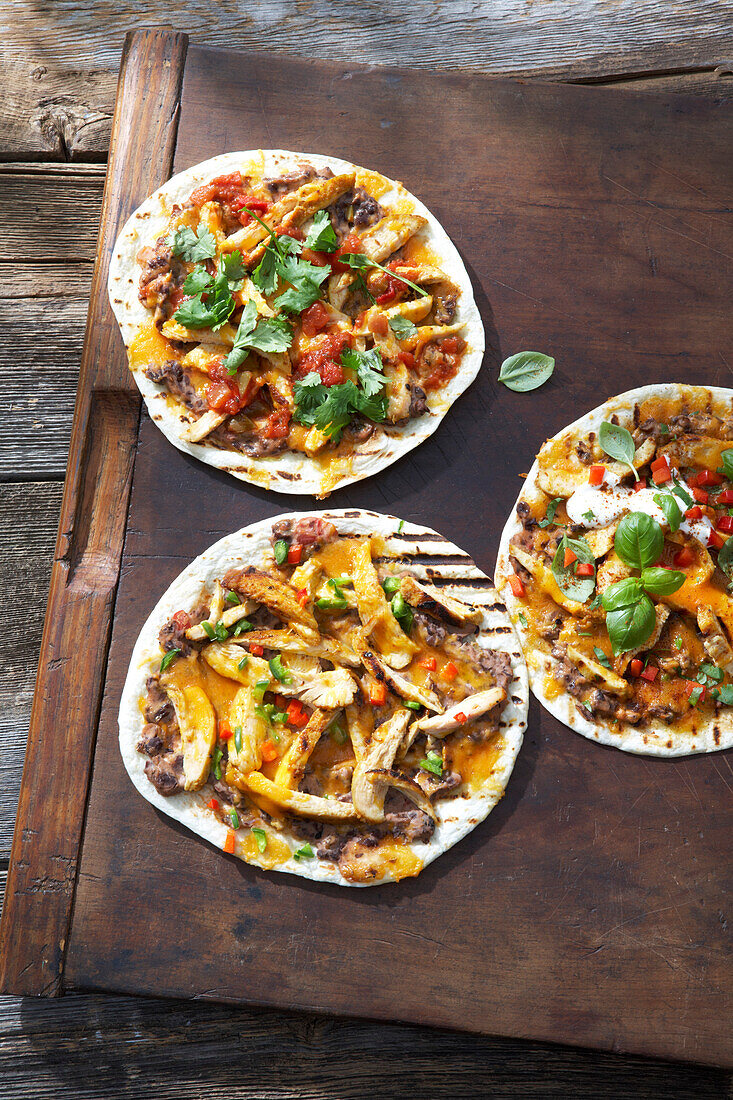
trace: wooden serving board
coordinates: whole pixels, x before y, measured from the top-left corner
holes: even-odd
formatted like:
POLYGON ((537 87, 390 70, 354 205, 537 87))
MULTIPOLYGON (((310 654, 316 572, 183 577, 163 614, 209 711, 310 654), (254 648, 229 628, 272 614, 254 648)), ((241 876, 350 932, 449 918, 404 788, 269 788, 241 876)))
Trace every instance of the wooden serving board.
POLYGON ((541 440, 611 395, 636 385, 671 380, 731 385, 730 275, 733 234, 730 195, 731 109, 695 99, 328 63, 186 48, 182 37, 156 32, 132 37, 123 67, 66 507, 48 617, 2 930, 3 989, 34 993, 86 988, 304 1008, 732 1065, 729 1031, 731 972, 726 942, 730 867, 731 769, 729 753, 671 761, 634 757, 585 741, 532 703, 528 733, 506 796, 488 820, 414 880, 363 890, 326 887, 240 864, 158 813, 133 790, 118 754, 116 713, 131 649, 149 609, 188 561, 223 534, 249 522, 314 503, 242 485, 174 450, 143 413, 137 436, 137 402, 106 302, 104 283, 110 242, 129 211, 168 174, 226 150, 276 147, 338 155, 399 178, 433 210, 459 247, 472 277, 488 338, 482 374, 429 441, 390 469, 329 499, 333 506, 375 508, 432 526, 466 549, 491 574, 501 529, 541 440), (534 394, 515 395, 495 382, 500 359, 525 348, 553 353, 558 365, 552 381, 534 394), (88 435, 86 408, 96 409, 88 435))

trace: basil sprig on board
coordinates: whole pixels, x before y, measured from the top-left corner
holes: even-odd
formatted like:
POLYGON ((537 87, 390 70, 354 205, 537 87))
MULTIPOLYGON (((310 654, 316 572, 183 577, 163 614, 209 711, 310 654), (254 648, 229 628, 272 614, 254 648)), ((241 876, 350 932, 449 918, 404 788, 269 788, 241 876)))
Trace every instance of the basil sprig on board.
POLYGON ((552 563, 552 574, 558 586, 567 597, 580 603, 585 603, 592 595, 595 588, 596 579, 595 574, 595 558, 589 545, 585 539, 572 539, 564 535, 555 553, 552 563), (593 566, 593 574, 589 576, 577 576, 576 569, 578 564, 589 564, 593 566), (575 555, 577 560, 566 567, 564 564, 565 552, 569 548, 575 555))
POLYGON ((656 624, 656 614, 654 604, 649 595, 668 596, 678 590, 686 580, 684 572, 653 566, 662 553, 664 542, 663 531, 658 522, 646 514, 637 512, 626 515, 621 521, 617 529, 614 545, 618 557, 629 567, 640 570, 640 577, 630 577, 610 585, 602 594, 601 602, 606 614, 606 627, 615 654, 637 649, 653 634, 656 624))
POLYGON ((636 447, 630 432, 625 428, 619 425, 604 421, 600 426, 599 435, 599 442, 601 447, 607 455, 613 459, 619 461, 628 466, 633 473, 636 481, 640 479, 633 462, 636 447))
POLYGON ((498 380, 514 392, 529 392, 542 386, 551 376, 555 367, 555 359, 545 354, 532 351, 524 351, 511 356, 502 363, 498 380))

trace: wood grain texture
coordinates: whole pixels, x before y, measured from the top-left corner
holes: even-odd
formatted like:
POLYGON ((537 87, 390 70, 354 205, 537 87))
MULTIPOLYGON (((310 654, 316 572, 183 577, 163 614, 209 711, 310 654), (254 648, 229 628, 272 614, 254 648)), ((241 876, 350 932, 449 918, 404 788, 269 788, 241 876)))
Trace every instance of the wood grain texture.
POLYGON ((255 5, 180 0, 173 9, 165 0, 99 5, 95 0, 40 6, 31 0, 1 0, 0 17, 6 29, 0 49, 0 58, 77 69, 115 69, 126 31, 165 23, 190 35, 194 44, 243 49, 268 49, 317 58, 384 64, 404 64, 431 69, 472 68, 485 72, 554 74, 583 78, 684 68, 712 67, 731 58, 730 30, 733 7, 729 0, 703 0, 671 4, 661 0, 538 0, 528 4, 505 0, 415 0, 407 6, 395 0, 362 0, 356 5, 323 0, 304 2, 267 0, 255 5))
MULTIPOLYGON (((367 891, 331 890, 241 866, 169 822, 131 791, 117 747, 116 709, 131 647, 150 606, 187 561, 225 531, 303 503, 241 486, 179 454, 147 420, 143 421, 67 967, 68 982, 79 987, 177 994, 396 1018, 675 1057, 725 1061, 731 1057, 724 1007, 727 985, 723 931, 718 913, 726 888, 725 830, 729 825, 725 760, 645 761, 598 747, 563 728, 537 707, 506 797, 485 823, 414 881, 367 891), (155 881, 155 893, 135 888, 140 881, 155 881)), ((378 508, 430 524, 464 547, 490 574, 497 537, 519 485, 506 471, 527 469, 540 440, 610 393, 682 370, 690 380, 717 382, 727 377, 728 284, 733 228, 727 197, 732 113, 700 101, 395 70, 368 70, 262 56, 243 67, 236 56, 192 49, 186 69, 175 168, 180 169, 222 149, 271 143, 277 119, 277 143, 290 148, 323 148, 323 121, 337 109, 350 125, 328 130, 329 152, 375 166, 404 180, 439 217, 467 260, 487 330, 489 353, 481 376, 429 441, 388 471, 334 496, 334 505, 378 508), (552 349, 560 364, 551 383, 528 400, 495 385, 497 362, 523 345, 552 349), (420 105, 441 99, 440 119, 420 112, 420 105), (295 111, 290 88, 302 89, 295 111)))
POLYGON ((4 670, 0 681, 0 867, 9 857, 25 748, 55 540, 63 487, 61 483, 27 482, 0 485, 0 621, 4 625, 0 635, 0 666, 4 670))
POLYGON ((9 871, 9 886, 0 929, 0 985, 6 992, 56 995, 59 991, 69 925, 91 761, 124 533, 140 402, 105 292, 109 260, 117 233, 130 211, 170 174, 177 125, 181 81, 187 45, 185 37, 160 31, 128 39, 123 57, 95 267, 70 448, 71 474, 65 486, 42 645, 9 871))
POLYGON ((73 171, 62 165, 0 165, 0 262, 35 263, 62 262, 66 264, 94 260, 99 222, 99 213, 104 183, 104 169, 93 166, 79 166, 73 171))

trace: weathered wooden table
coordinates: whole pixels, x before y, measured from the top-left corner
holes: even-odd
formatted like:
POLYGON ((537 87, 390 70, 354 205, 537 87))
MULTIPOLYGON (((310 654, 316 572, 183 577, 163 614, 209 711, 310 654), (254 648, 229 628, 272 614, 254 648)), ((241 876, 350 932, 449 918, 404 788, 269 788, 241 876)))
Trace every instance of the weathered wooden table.
MULTIPOLYGON (((416 0, 408 7, 390 0, 349 5, 345 2, 178 4, 175 15, 160 0, 144 5, 37 5, 28 0, 0 0, 5 32, 0 50, 0 243, 0 305, 4 330, 0 359, 6 396, 0 445, 0 653, 5 674, 0 684, 0 875, 5 876, 59 507, 99 210, 119 54, 125 30, 172 20, 196 42, 240 48, 272 48, 327 58, 477 70, 580 82, 622 83, 635 90, 688 92, 721 100, 733 97, 733 4, 728 0, 689 0, 683 5, 644 0, 512 3, 508 0, 416 0)), ((3 1096, 317 1097, 464 1096, 720 1097, 730 1095, 728 1075, 720 1072, 504 1040, 489 1040, 437 1031, 262 1011, 100 996, 69 996, 54 1002, 0 998, 0 1091, 3 1096)))

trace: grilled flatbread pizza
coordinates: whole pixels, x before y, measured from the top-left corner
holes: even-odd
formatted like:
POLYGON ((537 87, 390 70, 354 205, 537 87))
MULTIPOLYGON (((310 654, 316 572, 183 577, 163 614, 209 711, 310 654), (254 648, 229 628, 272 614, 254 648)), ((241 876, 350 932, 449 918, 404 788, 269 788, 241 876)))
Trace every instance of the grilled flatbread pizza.
POLYGON ((542 446, 502 536, 496 574, 497 588, 505 595, 522 642, 534 694, 553 715, 584 736, 634 753, 668 756, 717 751, 733 745, 733 390, 666 384, 630 390, 590 412, 542 446))
POLYGON ((170 587, 147 620, 135 647, 120 707, 120 746, 131 779, 145 799, 224 851, 258 866, 344 886, 369 886, 414 876, 481 822, 501 798, 522 741, 528 702, 527 672, 506 610, 490 582, 463 552, 431 530, 369 511, 288 514, 252 525, 222 539, 193 562, 170 587))
POLYGON ((176 447, 239 478, 277 491, 320 496, 379 471, 426 439, 480 370, 485 336, 464 264, 439 222, 400 183, 336 158, 279 151, 226 153, 175 176, 134 211, 118 239, 110 267, 109 296, 127 348, 130 367, 154 421, 176 447))

